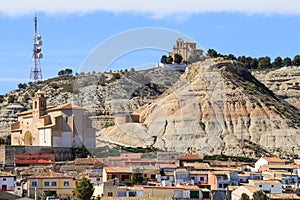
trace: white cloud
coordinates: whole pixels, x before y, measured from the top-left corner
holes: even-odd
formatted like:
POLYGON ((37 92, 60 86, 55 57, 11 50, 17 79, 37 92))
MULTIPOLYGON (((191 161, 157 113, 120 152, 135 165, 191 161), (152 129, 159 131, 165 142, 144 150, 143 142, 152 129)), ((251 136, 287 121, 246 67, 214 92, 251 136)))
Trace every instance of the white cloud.
POLYGON ((47 14, 60 14, 76 13, 80 14, 98 11, 116 12, 117 13, 123 12, 147 14, 152 17, 158 18, 162 18, 167 16, 176 15, 188 16, 193 14, 209 12, 237 12, 249 14, 259 13, 260 14, 270 14, 293 15, 300 15, 300 1, 296 0, 218 0, 151 0, 152 1, 141 0, 75 0, 0 0, 0 14, 8 16, 19 16, 31 13, 35 11, 39 12, 43 12, 47 14))

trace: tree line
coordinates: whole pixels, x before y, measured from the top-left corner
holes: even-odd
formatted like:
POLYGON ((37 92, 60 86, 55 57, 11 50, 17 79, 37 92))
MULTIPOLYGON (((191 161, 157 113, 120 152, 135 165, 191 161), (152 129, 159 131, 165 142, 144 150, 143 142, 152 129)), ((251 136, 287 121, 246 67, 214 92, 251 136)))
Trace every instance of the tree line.
POLYGON ((173 64, 173 63, 177 64, 181 64, 183 59, 181 55, 180 54, 176 54, 175 53, 174 58, 170 55, 168 57, 165 55, 164 54, 161 58, 161 61, 160 62, 164 64, 173 64))
POLYGON ((216 50, 212 49, 208 49, 207 54, 210 58, 222 57, 225 59, 232 60, 236 60, 243 64, 246 68, 251 69, 259 69, 278 68, 290 66, 300 66, 300 55, 295 55, 293 59, 289 57, 281 58, 280 56, 276 57, 272 62, 270 56, 255 58, 248 56, 241 56, 237 57, 232 54, 224 55, 217 52, 216 50))
POLYGON ((73 70, 68 68, 67 69, 61 70, 58 72, 58 76, 72 76, 73 72, 73 70))

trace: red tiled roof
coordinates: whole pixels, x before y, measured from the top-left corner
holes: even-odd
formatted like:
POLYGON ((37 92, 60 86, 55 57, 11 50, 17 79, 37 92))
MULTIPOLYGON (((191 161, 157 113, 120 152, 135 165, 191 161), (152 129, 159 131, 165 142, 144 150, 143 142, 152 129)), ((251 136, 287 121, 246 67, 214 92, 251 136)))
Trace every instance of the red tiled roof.
POLYGON ((264 157, 262 158, 269 162, 284 163, 285 163, 285 161, 277 157, 264 157))
POLYGON ((167 168, 176 169, 177 167, 177 165, 175 164, 160 164, 159 167, 162 168, 167 168))
POLYGON ((183 154, 179 156, 179 160, 201 160, 202 159, 199 154, 183 154))

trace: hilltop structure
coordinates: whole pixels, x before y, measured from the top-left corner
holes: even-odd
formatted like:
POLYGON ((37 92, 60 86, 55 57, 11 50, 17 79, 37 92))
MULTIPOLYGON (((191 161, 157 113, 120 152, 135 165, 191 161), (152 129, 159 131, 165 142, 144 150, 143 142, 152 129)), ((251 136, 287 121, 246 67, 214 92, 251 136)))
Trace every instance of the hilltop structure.
POLYGON ((196 47, 196 43, 192 41, 187 41, 185 42, 182 38, 178 38, 173 46, 173 48, 172 52, 169 52, 169 56, 175 57, 175 54, 180 54, 185 62, 186 61, 187 61, 191 55, 195 55, 195 54, 200 56, 203 55, 203 50, 201 49, 197 49, 196 47))
POLYGON ((33 99, 32 98, 33 104, 32 109, 18 114, 18 122, 11 124, 11 145, 24 146, 39 146, 62 147, 79 147, 83 146, 90 148, 95 148, 95 134, 96 130, 92 127, 92 122, 87 116, 85 110, 79 107, 75 106, 71 103, 49 108, 47 108, 45 94, 41 91, 37 91, 33 99))

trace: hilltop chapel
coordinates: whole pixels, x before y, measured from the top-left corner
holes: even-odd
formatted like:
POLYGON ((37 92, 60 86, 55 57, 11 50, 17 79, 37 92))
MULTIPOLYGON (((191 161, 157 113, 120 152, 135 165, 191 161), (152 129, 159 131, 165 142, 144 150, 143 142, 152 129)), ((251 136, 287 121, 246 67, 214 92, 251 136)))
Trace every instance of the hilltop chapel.
POLYGON ((87 117, 85 109, 75 106, 71 103, 47 108, 45 93, 39 90, 35 94, 32 100, 33 104, 32 109, 18 114, 18 121, 12 124, 11 125, 11 145, 20 146, 38 146, 61 147, 82 147, 83 145, 88 148, 93 148, 96 146, 95 137, 95 130, 92 126, 91 120, 87 117))

